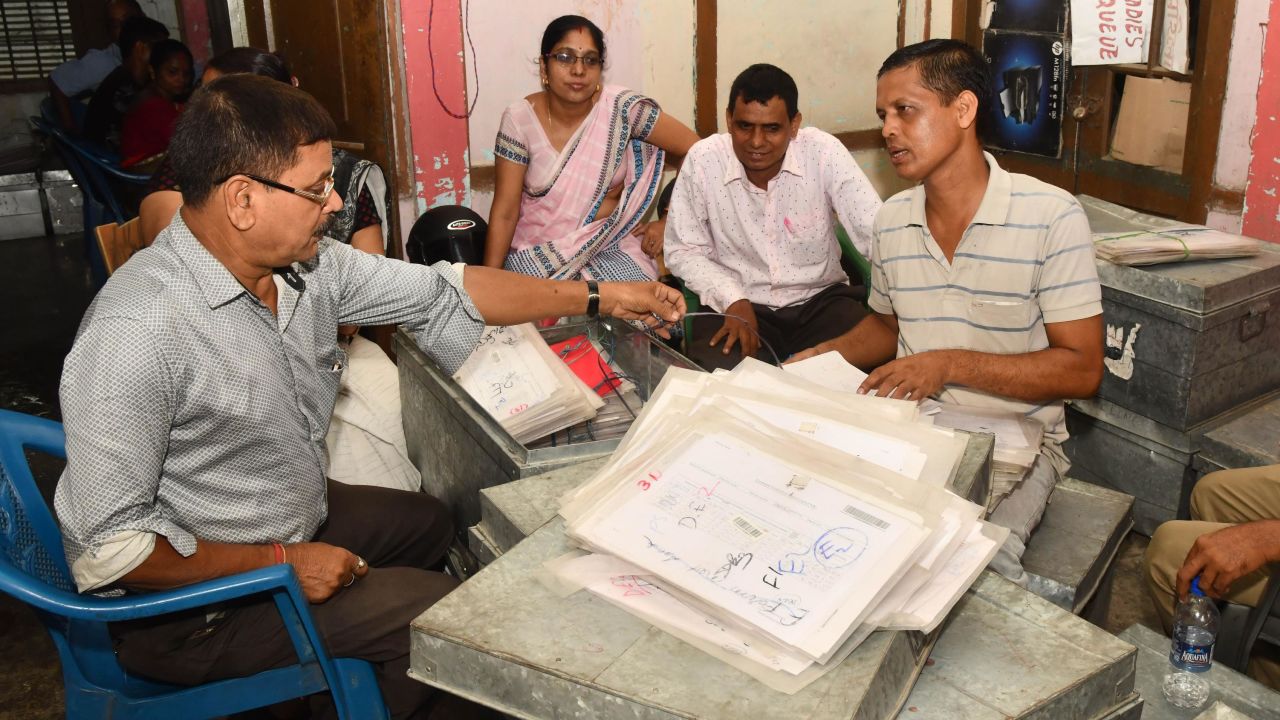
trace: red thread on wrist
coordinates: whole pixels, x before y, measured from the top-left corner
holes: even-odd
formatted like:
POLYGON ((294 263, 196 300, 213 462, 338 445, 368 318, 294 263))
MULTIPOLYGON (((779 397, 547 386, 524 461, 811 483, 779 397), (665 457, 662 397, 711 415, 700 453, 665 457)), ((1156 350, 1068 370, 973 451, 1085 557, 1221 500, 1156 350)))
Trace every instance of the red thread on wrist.
POLYGON ((272 543, 274 552, 275 562, 277 564, 281 564, 285 562, 287 557, 284 547, 281 543, 277 542, 272 543))

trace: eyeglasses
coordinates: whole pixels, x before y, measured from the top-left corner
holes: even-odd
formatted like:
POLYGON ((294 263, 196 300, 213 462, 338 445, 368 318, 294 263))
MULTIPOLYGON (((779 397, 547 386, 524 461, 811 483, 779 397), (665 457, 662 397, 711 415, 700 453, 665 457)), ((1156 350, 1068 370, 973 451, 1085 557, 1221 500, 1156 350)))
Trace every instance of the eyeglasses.
POLYGON ((581 61, 585 69, 595 69, 603 66, 603 60, 599 55, 591 54, 579 56, 567 51, 560 51, 545 55, 546 58, 554 60, 559 64, 566 67, 572 67, 577 61, 581 61))
POLYGON ((302 190, 249 173, 240 173, 266 186, 294 194, 312 201, 323 206, 334 191, 336 167, 333 167, 326 181, 323 190, 319 193, 302 190))

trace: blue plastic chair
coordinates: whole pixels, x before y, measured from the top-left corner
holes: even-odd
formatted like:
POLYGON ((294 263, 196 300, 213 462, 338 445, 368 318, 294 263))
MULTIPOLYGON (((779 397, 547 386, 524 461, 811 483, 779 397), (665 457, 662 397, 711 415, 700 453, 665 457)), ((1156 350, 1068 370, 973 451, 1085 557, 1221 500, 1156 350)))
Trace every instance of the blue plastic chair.
POLYGON ((63 458, 65 437, 60 423, 0 409, 0 589, 33 607, 55 642, 63 668, 67 718, 214 718, 329 690, 342 718, 384 718, 388 715, 370 663, 360 659, 330 659, 311 620, 307 603, 290 565, 282 564, 168 591, 108 598, 76 594, 63 551, 60 532, 36 485, 24 453, 24 448, 63 458), (162 615, 251 595, 269 593, 278 608, 300 661, 295 665, 193 687, 168 685, 131 676, 118 664, 106 623, 162 615))
POLYGON ((42 107, 43 115, 28 118, 36 131, 52 139, 69 172, 82 192, 85 250, 96 285, 105 283, 107 275, 94 230, 104 223, 123 224, 134 216, 117 199, 113 181, 140 186, 150 181, 150 175, 129 172, 119 167, 117 155, 105 147, 68 135, 58 123, 49 116, 53 112, 46 103, 42 107))

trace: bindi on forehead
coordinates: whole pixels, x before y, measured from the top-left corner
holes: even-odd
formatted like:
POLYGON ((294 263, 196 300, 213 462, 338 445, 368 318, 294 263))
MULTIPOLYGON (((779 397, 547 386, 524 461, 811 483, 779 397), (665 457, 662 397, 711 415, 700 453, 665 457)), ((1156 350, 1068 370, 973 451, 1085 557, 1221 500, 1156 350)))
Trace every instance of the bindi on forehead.
POLYGON ((589 32, 582 28, 578 28, 568 32, 560 41, 555 49, 556 51, 565 50, 574 50, 581 54, 589 52, 595 53, 599 52, 594 40, 589 32))

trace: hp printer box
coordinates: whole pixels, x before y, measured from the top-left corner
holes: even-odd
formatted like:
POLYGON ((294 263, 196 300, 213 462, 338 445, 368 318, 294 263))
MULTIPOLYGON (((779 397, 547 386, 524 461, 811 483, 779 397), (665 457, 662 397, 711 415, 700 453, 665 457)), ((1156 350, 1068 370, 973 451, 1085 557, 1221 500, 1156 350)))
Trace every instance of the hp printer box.
POLYGON ((988 101, 986 142, 991 147, 1049 157, 1059 157, 1061 152, 1062 121, 1067 83, 1070 68, 1067 45, 1061 34, 986 31, 983 40, 983 52, 992 70, 992 96, 988 101))

